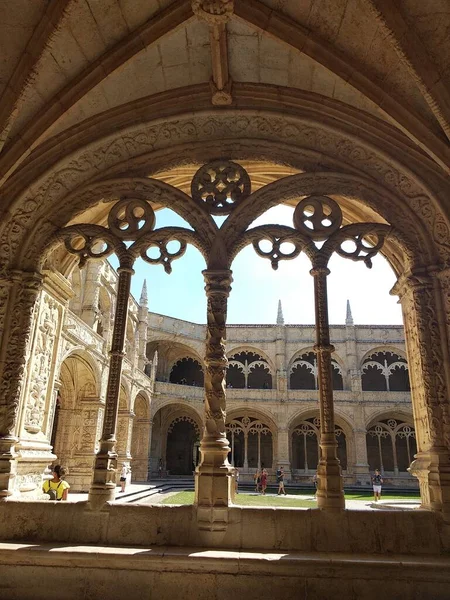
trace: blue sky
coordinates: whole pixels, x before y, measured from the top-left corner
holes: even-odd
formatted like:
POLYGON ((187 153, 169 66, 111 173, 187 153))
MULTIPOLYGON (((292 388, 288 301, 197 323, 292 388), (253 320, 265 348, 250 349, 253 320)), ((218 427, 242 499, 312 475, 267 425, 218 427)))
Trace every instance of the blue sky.
MULTIPOLYGON (((258 257, 252 247, 248 245, 236 258, 233 265, 233 282, 228 307, 228 324, 272 324, 276 322, 278 299, 282 301, 285 324, 310 324, 314 322, 313 278, 309 273, 310 267, 309 259, 303 254, 291 261, 281 261, 277 271, 273 271, 269 260, 258 257)), ((374 257, 372 270, 364 265, 335 255, 330 259, 328 282, 329 316, 331 324, 344 324, 346 311, 346 300, 350 300, 354 320, 356 324, 402 324, 401 309, 396 297, 388 294, 395 282, 395 275, 386 260, 381 256, 374 257)), ((138 301, 144 279, 147 280, 150 311, 198 323, 204 323, 206 318, 206 301, 202 271, 205 267, 204 259, 195 248, 189 245, 185 255, 172 263, 172 273, 168 276, 161 265, 150 265, 139 259, 136 263, 132 286, 132 294, 138 301)), ((252 226, 268 223, 277 223, 292 226, 293 208, 278 205, 253 222, 252 226)), ((180 217, 167 208, 157 212, 157 228, 171 225, 188 226, 180 217)), ((117 261, 113 258, 110 262, 117 268, 117 261)))

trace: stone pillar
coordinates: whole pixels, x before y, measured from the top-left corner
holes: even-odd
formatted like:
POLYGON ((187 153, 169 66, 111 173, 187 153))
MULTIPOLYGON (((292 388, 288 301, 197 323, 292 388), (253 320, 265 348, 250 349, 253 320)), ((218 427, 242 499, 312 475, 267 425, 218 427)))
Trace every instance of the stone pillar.
POLYGON ((348 371, 348 377, 349 389, 353 392, 362 392, 361 373, 359 366, 359 359, 357 354, 356 333, 356 329, 352 318, 351 323, 347 318, 345 330, 346 340, 346 355, 348 371))
POLYGON ((450 520, 450 450, 449 391, 450 379, 449 375, 448 338, 445 324, 446 316, 442 294, 448 298, 450 287, 441 279, 428 272, 420 272, 408 277, 402 277, 392 291, 400 296, 404 318, 414 418, 418 451, 410 467, 410 472, 418 478, 421 492, 422 506, 443 513, 446 519, 450 520))
POLYGON ((286 482, 290 481, 291 477, 290 463, 289 452, 289 433, 288 428, 284 427, 280 427, 278 430, 277 443, 277 465, 274 466, 277 468, 281 465, 284 469, 285 479, 286 482))
POLYGON ((138 368, 143 372, 148 361, 146 354, 146 350, 148 334, 148 298, 146 282, 144 279, 144 282, 139 302, 138 319, 139 346, 138 347, 138 368))
POLYGON ((200 463, 196 470, 196 484, 195 501, 199 528, 206 531, 217 532, 226 530, 228 521, 228 507, 231 502, 234 488, 232 478, 234 469, 229 465, 227 457, 230 450, 226 434, 226 390, 225 381, 227 361, 225 344, 226 332, 227 299, 231 290, 232 274, 230 270, 205 270, 203 273, 206 285, 207 305, 206 345, 205 360, 205 427, 200 446, 200 463))
MULTIPOLYGON (((366 437, 367 433, 365 423, 365 412, 363 403, 360 399, 354 410, 354 431, 353 429, 354 439, 355 462, 354 467, 355 483, 361 485, 367 485, 371 482, 367 453, 367 441, 366 437)), ((348 452, 348 444, 347 446, 347 454, 348 452)))
POLYGON ((328 315, 327 288, 327 276, 330 272, 327 267, 316 266, 310 271, 314 278, 316 337, 316 344, 314 348, 317 356, 319 391, 320 417, 320 442, 321 454, 317 471, 318 480, 317 503, 319 508, 329 510, 339 510, 345 508, 343 485, 340 465, 337 456, 337 446, 335 430, 332 381, 332 371, 331 358, 334 348, 330 342, 328 315))
POLYGON ((81 412, 80 419, 82 426, 79 437, 76 450, 73 456, 73 465, 70 469, 70 480, 71 488, 75 491, 84 491, 88 490, 91 482, 95 456, 98 449, 98 445, 101 434, 104 412, 104 403, 101 398, 86 397, 80 399, 81 412))
POLYGON ((100 315, 99 306, 99 298, 101 281, 102 261, 90 261, 84 268, 85 269, 84 278, 83 299, 80 317, 90 328, 94 329, 100 315))
POLYGON ((13 271, 5 278, 0 281, 0 435, 0 500, 4 500, 13 493, 17 464, 16 444, 18 440, 18 419, 19 407, 28 359, 28 352, 32 329, 34 311, 41 287, 42 279, 41 274, 13 271))
POLYGON ((288 387, 287 380, 286 357, 286 329, 284 324, 277 324, 276 331, 276 386, 282 401, 287 399, 287 391, 288 387))
POLYGON ((132 410, 126 409, 118 411, 117 437, 117 442, 116 449, 118 457, 117 456, 119 463, 124 461, 129 462, 132 456, 131 453, 131 440, 133 425, 135 414, 132 410))
POLYGON ((17 432, 19 437, 16 447, 18 455, 17 474, 14 487, 17 494, 41 497, 42 475, 56 457, 51 448, 51 438, 54 412, 57 399, 55 384, 59 368, 58 359, 65 308, 72 293, 67 281, 59 273, 45 270, 42 289, 35 307, 33 328, 26 374, 21 399, 21 408, 17 432))
POLYGON ((128 306, 131 283, 131 278, 134 273, 131 259, 125 259, 117 271, 119 275, 117 292, 116 309, 111 347, 107 390, 106 394, 105 413, 102 435, 99 450, 95 459, 93 480, 89 492, 89 504, 94 509, 99 509, 107 502, 115 499, 117 460, 117 454, 115 449, 117 420, 122 368, 128 311, 128 306))

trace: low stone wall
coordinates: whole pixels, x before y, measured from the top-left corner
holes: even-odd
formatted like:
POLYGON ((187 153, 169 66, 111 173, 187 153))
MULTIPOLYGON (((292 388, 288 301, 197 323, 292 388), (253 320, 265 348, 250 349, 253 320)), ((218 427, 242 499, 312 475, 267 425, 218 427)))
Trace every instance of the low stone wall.
POLYGON ((329 513, 316 509, 304 510, 281 508, 254 508, 230 507, 227 531, 215 533, 199 531, 194 506, 139 505, 108 504, 102 511, 92 511, 86 502, 68 503, 44 501, 38 502, 8 501, 0 505, 0 541, 50 542, 140 546, 186 546, 240 549, 287 550, 307 552, 342 552, 380 554, 437 555, 450 551, 450 535, 439 514, 427 511, 345 511, 329 513))
POLYGON ((450 557, 390 555, 390 556, 313 553, 243 551, 164 547, 123 547, 50 544, 0 543, 0 598, 11 600, 46 600, 50 598, 69 600, 121 600, 131 597, 135 600, 272 600, 277 597, 286 600, 335 600, 340 597, 349 600, 379 600, 380 596, 388 599, 417 600, 448 600, 450 585, 450 557))

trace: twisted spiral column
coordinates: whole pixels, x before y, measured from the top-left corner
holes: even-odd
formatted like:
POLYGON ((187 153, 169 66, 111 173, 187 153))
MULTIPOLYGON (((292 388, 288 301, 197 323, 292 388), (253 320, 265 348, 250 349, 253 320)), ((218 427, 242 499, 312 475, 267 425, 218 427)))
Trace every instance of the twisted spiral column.
POLYGON ((209 531, 222 531, 226 529, 228 520, 228 507, 232 499, 233 489, 232 482, 233 470, 227 459, 230 449, 226 434, 226 389, 225 382, 227 363, 225 344, 226 332, 227 300, 231 289, 232 275, 231 270, 203 270, 207 300, 207 316, 205 362, 205 423, 203 436, 200 446, 200 463, 196 470, 196 488, 195 501, 197 508, 198 528, 209 531))

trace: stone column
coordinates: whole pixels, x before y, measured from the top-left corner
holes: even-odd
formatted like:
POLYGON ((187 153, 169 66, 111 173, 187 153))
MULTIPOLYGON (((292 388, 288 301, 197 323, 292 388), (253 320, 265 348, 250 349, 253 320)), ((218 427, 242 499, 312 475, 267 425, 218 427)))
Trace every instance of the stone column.
POLYGON ((118 411, 117 436, 116 434, 117 440, 116 451, 120 462, 124 461, 129 462, 132 456, 131 453, 131 439, 135 414, 132 410, 126 409, 118 411))
POLYGON ((357 353, 356 334, 356 328, 351 317, 350 307, 348 302, 346 325, 345 329, 346 343, 346 353, 348 373, 348 379, 349 389, 353 392, 362 392, 361 376, 361 372, 359 368, 359 361, 357 353))
POLYGON ((76 491, 84 491, 89 489, 92 477, 92 471, 96 454, 99 439, 100 439, 104 414, 104 403, 101 398, 86 397, 80 399, 81 414, 80 419, 82 426, 79 439, 77 441, 77 449, 73 456, 74 464, 70 469, 70 479, 71 487, 76 491))
POLYGON ((0 397, 0 500, 4 500, 13 493, 14 483, 17 467, 15 446, 18 440, 18 412, 27 364, 29 344, 32 330, 34 310, 42 284, 42 278, 40 274, 14 271, 0 282, 0 397))
POLYGON ((203 273, 206 285, 207 305, 206 345, 205 360, 205 427, 200 446, 200 463, 196 470, 196 486, 195 501, 199 528, 208 531, 225 531, 228 521, 228 507, 231 502, 234 487, 232 479, 233 469, 229 464, 227 457, 230 450, 226 434, 226 391, 225 380, 227 361, 225 344, 226 334, 227 299, 231 290, 232 274, 230 270, 205 270, 203 273))
POLYGON ((355 458, 356 461, 354 466, 355 480, 356 484, 367 485, 371 483, 367 452, 367 432, 365 424, 365 417, 364 404, 360 401, 355 408, 354 413, 354 432, 355 458))
MULTIPOLYGON (((284 320, 282 316, 277 318, 276 337, 276 380, 275 384, 278 392, 280 393, 281 399, 283 401, 287 399, 287 391, 288 387, 287 380, 286 357, 286 328, 284 325, 284 320)), ((279 304, 279 312, 281 312, 281 301, 279 304)))
POLYGON ((410 467, 410 472, 418 478, 421 492, 422 506, 442 513, 450 521, 450 432, 448 390, 450 385, 448 350, 448 339, 445 323, 446 317, 442 295, 443 290, 448 299, 449 288, 441 290, 442 283, 436 277, 426 272, 421 272, 409 277, 400 278, 393 291, 400 296, 404 316, 407 350, 418 452, 410 467))
POLYGON ((319 508, 329 510, 339 510, 345 508, 343 485, 340 465, 337 456, 337 446, 335 430, 332 381, 332 371, 331 358, 334 348, 330 342, 327 295, 327 282, 326 278, 330 271, 327 267, 316 266, 310 271, 314 278, 315 306, 316 334, 316 344, 314 348, 317 356, 319 391, 320 417, 320 441, 321 455, 317 471, 318 479, 317 502, 319 508))
POLYGON ((99 317, 99 302, 101 279, 102 261, 91 261, 84 267, 85 271, 83 300, 80 317, 83 321, 93 329, 94 329, 99 317))
POLYGON ((99 509, 107 502, 115 499, 117 459, 117 454, 115 449, 117 420, 121 378, 125 339, 131 278, 134 273, 131 259, 125 260, 118 270, 119 275, 117 292, 116 309, 111 349, 103 428, 99 450, 95 459, 93 480, 89 492, 89 504, 94 509, 99 509))
POLYGON ((41 476, 56 457, 51 448, 51 437, 53 418, 57 396, 54 389, 56 375, 59 368, 58 361, 65 307, 71 294, 71 290, 66 281, 60 274, 46 270, 42 289, 35 307, 32 334, 29 349, 29 355, 21 399, 21 408, 17 432, 19 437, 16 447, 18 455, 17 474, 14 487, 16 493, 24 494, 29 497, 34 496, 41 496, 42 481, 41 476))
POLYGON ((285 481, 289 481, 291 478, 290 462, 289 453, 289 432, 287 427, 281 427, 278 429, 277 444, 277 463, 276 468, 281 465, 284 469, 285 481))

